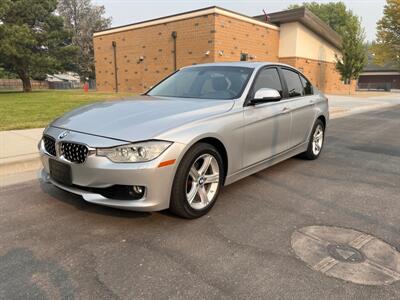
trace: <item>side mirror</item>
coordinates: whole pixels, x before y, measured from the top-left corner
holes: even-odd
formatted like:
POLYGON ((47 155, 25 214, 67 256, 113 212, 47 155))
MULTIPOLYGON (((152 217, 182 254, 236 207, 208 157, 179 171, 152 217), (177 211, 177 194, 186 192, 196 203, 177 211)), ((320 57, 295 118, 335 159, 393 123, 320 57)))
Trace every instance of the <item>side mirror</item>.
POLYGON ((251 101, 252 105, 253 104, 264 102, 271 102, 278 101, 282 98, 280 94, 277 90, 269 88, 262 88, 258 90, 257 90, 255 94, 253 99, 251 101))

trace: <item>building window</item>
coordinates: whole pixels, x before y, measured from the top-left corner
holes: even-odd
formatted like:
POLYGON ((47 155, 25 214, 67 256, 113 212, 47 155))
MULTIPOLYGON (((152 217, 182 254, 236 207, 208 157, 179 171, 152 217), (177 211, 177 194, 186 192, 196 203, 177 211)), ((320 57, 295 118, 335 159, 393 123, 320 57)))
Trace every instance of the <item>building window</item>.
POLYGON ((241 53, 240 56, 240 61, 248 61, 249 57, 248 53, 241 53))

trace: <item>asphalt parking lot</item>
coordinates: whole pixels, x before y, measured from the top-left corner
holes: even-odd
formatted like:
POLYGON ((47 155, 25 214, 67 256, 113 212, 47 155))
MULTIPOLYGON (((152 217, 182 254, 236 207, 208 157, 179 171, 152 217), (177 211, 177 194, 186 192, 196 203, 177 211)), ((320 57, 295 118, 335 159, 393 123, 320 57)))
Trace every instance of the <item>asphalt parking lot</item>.
POLYGON ((355 229, 372 235, 400 250, 400 106, 331 120, 323 153, 319 159, 312 162, 294 158, 251 176, 224 189, 218 202, 208 216, 192 221, 180 219, 166 212, 156 213, 138 213, 121 211, 89 204, 77 197, 36 181, 5 187, 0 192, 0 299, 30 298, 67 299, 167 298, 176 299, 350 299, 400 299, 400 280, 390 285, 374 286, 360 285, 327 276, 310 268, 296 256, 291 246, 291 237, 294 231, 306 226, 317 225, 335 226, 355 229))

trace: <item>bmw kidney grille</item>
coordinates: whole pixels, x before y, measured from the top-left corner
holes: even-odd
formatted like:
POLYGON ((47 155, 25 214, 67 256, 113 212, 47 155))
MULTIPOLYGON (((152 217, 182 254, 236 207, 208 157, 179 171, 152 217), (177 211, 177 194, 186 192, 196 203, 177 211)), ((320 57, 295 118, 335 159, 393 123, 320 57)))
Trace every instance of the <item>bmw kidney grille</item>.
POLYGON ((60 148, 61 152, 61 155, 67 160, 71 162, 81 164, 79 163, 84 163, 88 154, 88 148, 84 145, 73 143, 65 142, 61 142, 60 148))

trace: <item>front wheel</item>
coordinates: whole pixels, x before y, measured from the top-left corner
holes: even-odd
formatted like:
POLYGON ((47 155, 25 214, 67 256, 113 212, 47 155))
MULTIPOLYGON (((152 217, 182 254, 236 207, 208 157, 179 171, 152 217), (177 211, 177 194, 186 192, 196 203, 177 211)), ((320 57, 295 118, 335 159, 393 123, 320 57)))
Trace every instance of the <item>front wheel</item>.
POLYGON ((325 136, 325 128, 323 123, 319 118, 315 123, 312 130, 307 151, 301 154, 300 156, 305 159, 312 160, 314 160, 318 158, 322 150, 323 145, 325 136))
POLYGON ((200 143, 193 146, 184 156, 177 170, 173 184, 171 196, 170 209, 173 213, 182 217, 191 219, 201 217, 209 211, 215 203, 219 193, 223 180, 223 164, 222 159, 216 148, 211 145, 204 143, 200 143))

